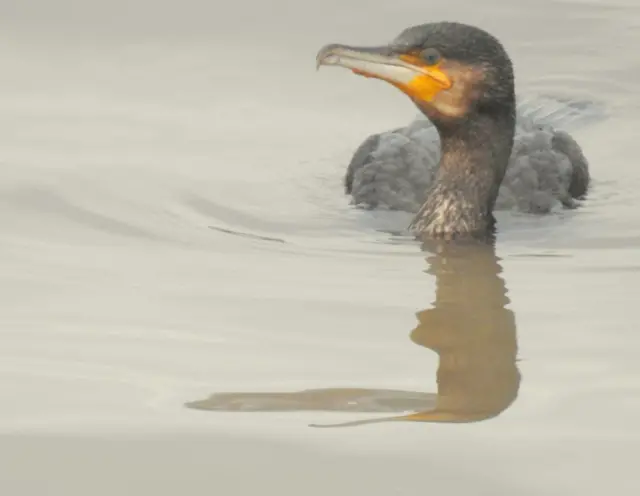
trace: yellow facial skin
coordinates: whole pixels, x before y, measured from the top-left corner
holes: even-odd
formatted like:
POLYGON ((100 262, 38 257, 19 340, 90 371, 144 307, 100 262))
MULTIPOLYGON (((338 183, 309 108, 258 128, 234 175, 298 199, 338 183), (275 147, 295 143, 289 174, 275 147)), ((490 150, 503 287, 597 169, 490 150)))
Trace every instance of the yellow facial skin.
POLYGON ((416 50, 400 54, 391 52, 388 47, 368 47, 360 48, 334 44, 326 46, 319 51, 317 58, 317 65, 330 65, 344 67, 361 76, 382 80, 401 90, 405 94, 430 118, 436 118, 441 121, 463 119, 480 96, 483 88, 482 82, 486 76, 484 67, 441 57, 435 64, 428 64, 416 50))
POLYGON ((417 75, 405 85, 399 85, 398 87, 409 96, 414 99, 430 102, 434 99, 437 94, 452 87, 452 83, 449 77, 441 68, 441 63, 429 66, 424 63, 420 58, 414 55, 402 55, 398 58, 408 63, 425 71, 417 75))
POLYGON ((442 66, 441 62, 431 65, 427 64, 417 53, 410 53, 395 55, 384 54, 384 47, 380 50, 368 48, 355 48, 342 45, 331 45, 324 48, 319 52, 317 60, 318 65, 335 65, 349 68, 356 74, 386 81, 396 87, 415 100, 425 102, 431 102, 441 91, 450 89, 453 83, 442 66))

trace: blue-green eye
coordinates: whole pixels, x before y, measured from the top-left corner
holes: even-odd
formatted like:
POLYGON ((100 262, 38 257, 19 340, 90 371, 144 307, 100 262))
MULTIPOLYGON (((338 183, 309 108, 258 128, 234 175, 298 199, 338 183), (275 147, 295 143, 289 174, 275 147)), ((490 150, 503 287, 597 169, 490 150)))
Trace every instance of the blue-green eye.
POLYGON ((439 52, 434 48, 427 48, 421 52, 420 57, 424 60, 427 65, 433 65, 437 64, 440 60, 441 56, 439 52))

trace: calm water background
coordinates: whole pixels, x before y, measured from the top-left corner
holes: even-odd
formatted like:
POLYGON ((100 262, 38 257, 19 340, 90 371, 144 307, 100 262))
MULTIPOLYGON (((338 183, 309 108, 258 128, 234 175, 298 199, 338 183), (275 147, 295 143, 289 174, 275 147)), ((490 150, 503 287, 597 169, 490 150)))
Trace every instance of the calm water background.
POLYGON ((638 494, 637 455, 640 444, 640 377, 637 288, 640 282, 640 171, 637 158, 640 75, 640 4, 635 1, 427 2, 417 0, 293 2, 32 0, 0 3, 0 159, 0 467, 2 494, 178 494, 206 490, 228 494, 414 494, 421 493, 497 495, 638 494), (500 215, 497 250, 516 323, 522 382, 514 405, 492 421, 456 425, 381 423, 346 429, 311 429, 307 424, 350 421, 374 414, 309 412, 261 413, 202 412, 183 407, 214 392, 274 391, 350 387, 435 392, 438 356, 408 339, 419 312, 432 306, 436 284, 417 245, 390 237, 380 226, 404 227, 403 221, 352 209, 342 191, 342 175, 352 152, 369 133, 405 125, 416 113, 406 97, 383 84, 329 69, 315 72, 315 51, 326 42, 385 43, 408 25, 443 19, 471 22, 490 30, 503 41, 515 62, 519 95, 545 92, 603 103, 609 117, 574 134, 591 162, 594 184, 588 203, 579 211, 543 218, 500 215), (227 231, 249 233, 265 238, 232 235, 227 231))

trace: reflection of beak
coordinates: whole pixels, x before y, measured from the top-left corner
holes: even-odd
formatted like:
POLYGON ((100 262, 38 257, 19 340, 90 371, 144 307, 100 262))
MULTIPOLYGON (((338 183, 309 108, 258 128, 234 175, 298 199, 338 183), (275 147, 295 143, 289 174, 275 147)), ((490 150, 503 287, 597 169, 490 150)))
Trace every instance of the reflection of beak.
POLYGON ((452 84, 448 76, 438 65, 427 66, 418 56, 408 54, 396 53, 389 47, 351 47, 344 45, 333 44, 323 47, 319 52, 316 59, 318 69, 322 65, 335 65, 351 69, 354 73, 368 77, 378 78, 396 86, 412 98, 423 101, 431 101, 439 91, 450 88, 452 84))

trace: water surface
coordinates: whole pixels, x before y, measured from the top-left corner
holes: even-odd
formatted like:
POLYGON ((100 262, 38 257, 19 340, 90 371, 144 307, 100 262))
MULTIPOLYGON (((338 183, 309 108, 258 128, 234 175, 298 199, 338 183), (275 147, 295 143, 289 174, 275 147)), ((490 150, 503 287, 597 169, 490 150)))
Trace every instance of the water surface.
POLYGON ((364 0, 250 3, 36 0, 0 5, 0 54, 3 62, 0 119, 2 174, 0 181, 0 433, 1 488, 5 494, 111 494, 116 490, 158 495, 210 489, 244 495, 266 488, 284 494, 341 492, 546 495, 638 494, 635 457, 640 442, 635 426, 640 410, 640 341, 633 312, 640 275, 640 175, 636 156, 640 67, 634 47, 640 42, 639 5, 632 1, 448 2, 441 4, 410 0, 374 5, 364 0), (315 71, 314 54, 325 42, 378 43, 390 40, 406 25, 449 18, 481 25, 500 37, 515 60, 518 94, 544 93, 602 102, 608 117, 574 132, 591 164, 594 183, 587 203, 579 210, 541 218, 500 214, 495 252, 471 265, 479 272, 463 280, 464 263, 450 280, 415 242, 389 235, 407 219, 353 209, 342 192, 342 176, 352 152, 368 134, 407 124, 416 112, 404 96, 385 85, 333 70, 315 71), (458 389, 458 422, 365 422, 429 410, 441 400, 444 370, 453 371, 458 389), (195 409, 184 406, 216 395, 249 393, 285 401, 241 408, 195 409), (361 424, 336 430, 308 427, 354 422, 361 424))

